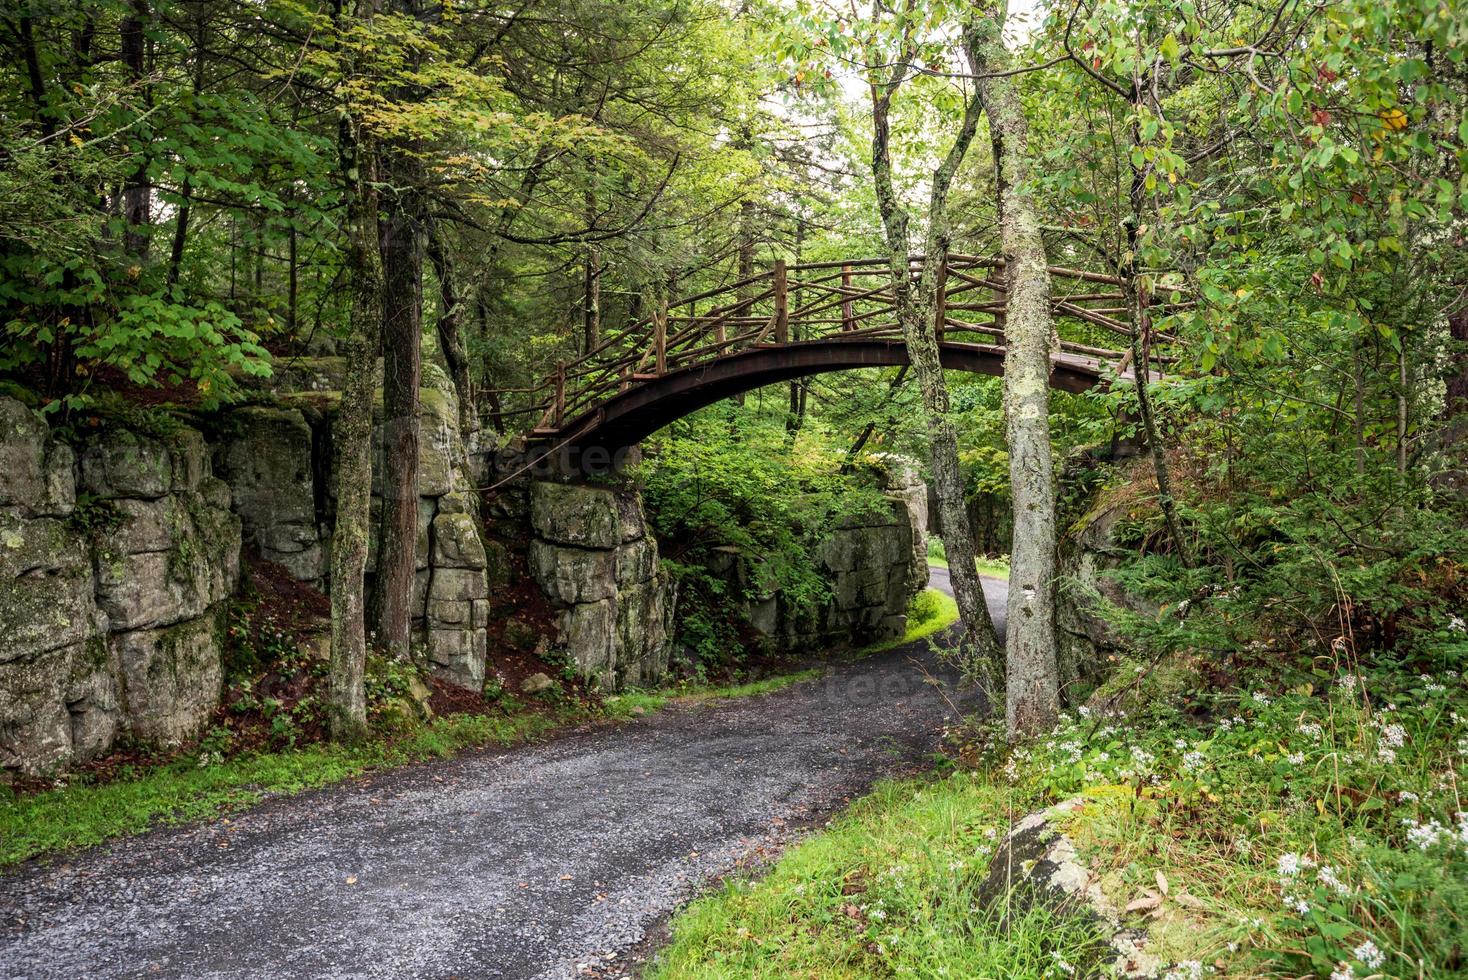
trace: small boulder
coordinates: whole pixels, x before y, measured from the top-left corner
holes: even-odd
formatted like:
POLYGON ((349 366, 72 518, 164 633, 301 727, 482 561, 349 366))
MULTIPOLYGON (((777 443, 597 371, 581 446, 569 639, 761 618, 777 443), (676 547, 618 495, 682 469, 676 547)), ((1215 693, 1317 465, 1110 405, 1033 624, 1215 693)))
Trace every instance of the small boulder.
POLYGON ((555 683, 549 676, 541 672, 537 672, 522 680, 520 686, 521 691, 530 695, 537 695, 554 687, 555 683))

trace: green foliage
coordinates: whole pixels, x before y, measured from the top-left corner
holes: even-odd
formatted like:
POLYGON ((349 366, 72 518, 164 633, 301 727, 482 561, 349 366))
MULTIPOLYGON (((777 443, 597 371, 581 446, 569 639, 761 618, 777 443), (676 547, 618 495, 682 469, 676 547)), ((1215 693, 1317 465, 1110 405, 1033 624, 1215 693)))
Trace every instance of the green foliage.
POLYGON ((976 908, 977 892, 1014 801, 1008 789, 961 776, 932 782, 883 783, 820 834, 789 849, 768 873, 756 879, 737 877, 712 894, 696 901, 674 919, 672 942, 655 959, 649 974, 654 978, 944 976, 981 977, 1055 977, 1074 971, 1086 976, 1096 965, 1097 936, 1084 918, 1053 917, 1041 908, 1005 919, 1003 906, 976 908))
POLYGON ((764 415, 754 407, 719 406, 681 421, 660 443, 646 466, 645 499, 668 567, 680 577, 680 639, 706 666, 737 657, 742 647, 740 625, 728 614, 731 604, 777 594, 795 614, 815 608, 829 598, 828 586, 818 564, 817 547, 840 522, 888 507, 879 492, 843 477, 841 451, 810 426, 792 444, 782 419, 764 415), (728 575, 710 570, 729 567, 728 575))

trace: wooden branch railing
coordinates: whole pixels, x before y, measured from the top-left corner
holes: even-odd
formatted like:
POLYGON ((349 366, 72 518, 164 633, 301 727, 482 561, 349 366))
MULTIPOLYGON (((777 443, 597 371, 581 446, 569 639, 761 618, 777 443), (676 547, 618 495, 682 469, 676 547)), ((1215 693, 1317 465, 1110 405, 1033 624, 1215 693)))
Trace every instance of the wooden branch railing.
MULTIPOLYGON (((499 412, 499 419, 527 416, 539 418, 533 430, 545 435, 614 394, 645 380, 754 346, 790 344, 791 340, 902 338, 891 272, 886 259, 848 259, 794 264, 779 259, 764 272, 672 302, 662 292, 653 299, 646 317, 608 336, 574 359, 558 361, 544 381, 527 387, 499 389, 502 403, 524 402, 499 412)), ((951 253, 932 275, 934 330, 940 342, 968 335, 1003 342, 1006 298, 1002 259, 951 253)), ((1073 323, 1086 332, 1130 338, 1121 280, 1113 275, 1051 266, 1053 312, 1061 323, 1073 323)), ((1125 365, 1124 350, 1061 338, 1060 351, 1125 365)), ((1176 338, 1151 329, 1147 341, 1149 365, 1159 367, 1176 359, 1155 351, 1158 344, 1174 343, 1176 338)), ((927 260, 921 255, 908 259, 908 287, 917 289, 927 260)), ((1154 304, 1153 310, 1188 308, 1190 303, 1154 304)))

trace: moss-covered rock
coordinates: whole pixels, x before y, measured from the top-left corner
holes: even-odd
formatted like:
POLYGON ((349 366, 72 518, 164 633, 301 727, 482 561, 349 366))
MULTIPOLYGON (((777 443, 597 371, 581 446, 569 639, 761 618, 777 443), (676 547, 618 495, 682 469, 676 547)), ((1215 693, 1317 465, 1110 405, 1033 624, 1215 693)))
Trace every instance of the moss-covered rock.
POLYGON ((221 658, 225 611, 223 603, 205 615, 166 628, 137 630, 113 634, 108 643, 119 664, 127 728, 139 739, 165 746, 176 745, 199 734, 218 703, 222 684, 221 658))
POLYGON ((31 516, 64 516, 71 513, 75 504, 74 454, 70 447, 53 439, 48 425, 30 408, 18 399, 0 396, 0 510, 31 516))

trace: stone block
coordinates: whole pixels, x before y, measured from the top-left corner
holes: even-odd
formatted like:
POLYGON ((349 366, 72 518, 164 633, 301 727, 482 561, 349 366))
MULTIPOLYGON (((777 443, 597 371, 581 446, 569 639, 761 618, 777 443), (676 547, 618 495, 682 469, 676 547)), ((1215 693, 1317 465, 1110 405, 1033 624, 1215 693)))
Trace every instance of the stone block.
POLYGON ((484 683, 485 660, 487 649, 487 640, 483 631, 459 629, 430 629, 427 633, 427 653, 434 676, 460 687, 472 690, 481 690, 484 683))
POLYGON ((173 553, 168 552, 145 552, 136 554, 119 554, 99 555, 97 570, 97 602, 107 614, 114 630, 135 630, 169 625, 198 617, 208 605, 208 591, 199 589, 189 567, 175 566, 173 553))
POLYGON ((39 652, 30 658, 0 663, 0 774, 17 773, 30 776, 48 775, 63 769, 73 758, 70 719, 63 698, 63 689, 71 664, 82 644, 39 652))
POLYGON ((84 762, 103 755, 111 748, 123 722, 123 714, 118 685, 120 667, 113 652, 100 635, 77 649, 64 697, 69 719, 74 762, 84 762))
POLYGON ((536 481, 531 485, 531 509, 532 525, 538 536, 549 542, 593 549, 612 549, 622 543, 622 517, 616 493, 606 488, 536 481))
POLYGON ((619 588, 648 582, 656 575, 658 564, 658 552, 656 541, 649 535, 623 545, 615 551, 616 583, 619 588))
POLYGON ((662 580, 657 579, 620 590, 617 601, 616 640, 614 655, 615 670, 619 686, 635 686, 654 681, 660 677, 666 668, 667 652, 667 636, 665 630, 665 608, 666 590, 662 580))
POLYGON ((430 629, 469 629, 472 621, 472 602, 487 602, 487 600, 463 600, 429 599, 426 617, 430 629))
POLYGON ((59 520, 48 518, 29 519, 0 515, 0 630, 0 664, 40 652, 75 645, 106 630, 106 618, 98 610, 94 600, 92 565, 88 540, 59 520))
POLYGON ((615 687, 616 603, 609 598, 598 601, 582 603, 570 607, 562 614, 560 642, 574 661, 580 674, 609 690, 615 687))
POLYGON ((180 536, 191 533, 192 527, 188 514, 178 497, 172 494, 153 500, 120 499, 114 505, 122 520, 120 526, 108 538, 109 547, 126 554, 167 551, 172 549, 180 536))
POLYGON ((173 483, 173 458, 163 440, 126 430, 112 429, 93 436, 81 454, 81 489, 99 499, 135 498, 154 499, 171 491, 173 483))
POLYGON ((166 628, 137 630, 113 634, 108 641, 121 670, 126 726, 137 738, 166 746, 176 745, 200 733, 218 704, 223 679, 220 660, 224 609, 222 605, 203 616, 166 628))
POLYGON ((449 567, 479 569, 486 569, 487 562, 486 551, 478 528, 471 514, 462 513, 439 513, 432 521, 431 533, 433 553, 432 564, 436 567, 449 567))
POLYGON ((237 431, 220 449, 216 458, 217 471, 230 487, 233 508, 242 520, 244 540, 254 545, 265 559, 282 563, 298 580, 316 581, 326 574, 327 560, 318 523, 312 429, 301 412, 294 409, 252 406, 235 410, 230 417, 237 431))
POLYGON ((75 506, 74 454, 70 447, 52 440, 48 424, 21 401, 0 396, 0 509, 33 516, 66 516, 75 506))
POLYGON ((531 541, 528 558, 531 573, 546 595, 554 602, 566 605, 598 601, 614 595, 616 591, 616 552, 556 546, 539 540, 531 541))
POLYGON ((177 492, 196 492, 206 478, 212 476, 209 448, 201 432, 185 427, 171 434, 167 440, 171 466, 172 489, 177 492))
POLYGON ((435 601, 467 601, 487 599, 490 594, 484 571, 468 569, 433 569, 428 595, 429 604, 435 601))

